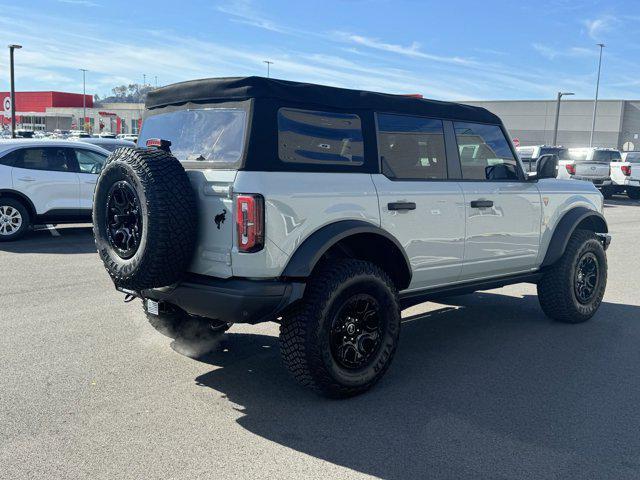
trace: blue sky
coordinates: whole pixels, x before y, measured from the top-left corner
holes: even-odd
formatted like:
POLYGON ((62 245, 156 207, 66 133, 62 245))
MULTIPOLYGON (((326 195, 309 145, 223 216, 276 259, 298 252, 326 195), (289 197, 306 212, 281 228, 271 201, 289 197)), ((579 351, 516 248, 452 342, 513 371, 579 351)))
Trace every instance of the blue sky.
MULTIPOLYGON (((160 85, 190 79, 217 76, 266 75, 265 59, 272 61, 272 77, 397 93, 422 93, 425 97, 450 100, 553 98, 558 90, 576 92, 576 98, 593 98, 597 59, 597 42, 606 42, 601 87, 602 98, 640 98, 640 12, 633 1, 552 0, 535 2, 479 1, 416 1, 368 0, 274 1, 242 0, 220 1, 172 1, 33 0, 20 2, 0 2, 0 46, 18 42, 25 48, 15 53, 18 90, 45 90, 82 91, 80 68, 87 68, 87 92, 106 95, 114 85, 142 81, 144 73, 152 85, 157 75, 160 85)), ((7 52, 0 59, 0 89, 8 89, 7 52)))

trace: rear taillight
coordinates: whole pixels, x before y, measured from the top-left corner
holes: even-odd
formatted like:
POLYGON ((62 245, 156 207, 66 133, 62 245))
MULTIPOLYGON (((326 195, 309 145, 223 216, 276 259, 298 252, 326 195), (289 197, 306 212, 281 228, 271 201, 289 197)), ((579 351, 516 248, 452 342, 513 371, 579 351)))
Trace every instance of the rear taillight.
POLYGON ((570 175, 574 175, 576 171, 575 164, 566 164, 565 166, 567 171, 570 175))
POLYGON ((244 194, 236 196, 236 221, 238 245, 238 250, 242 252, 254 252, 262 249, 264 244, 264 201, 261 195, 244 194))
POLYGON ((624 176, 629 176, 631 175, 631 166, 629 165, 623 165, 622 167, 621 165, 621 170, 624 176))

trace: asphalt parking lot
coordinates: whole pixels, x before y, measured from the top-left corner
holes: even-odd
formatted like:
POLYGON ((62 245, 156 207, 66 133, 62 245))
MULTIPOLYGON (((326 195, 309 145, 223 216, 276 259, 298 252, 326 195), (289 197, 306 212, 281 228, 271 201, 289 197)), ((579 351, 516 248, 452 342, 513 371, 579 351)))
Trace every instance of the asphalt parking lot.
POLYGON ((580 478, 640 478, 640 300, 637 275, 640 268, 640 204, 621 197, 607 203, 606 214, 614 239, 609 252, 609 282, 603 306, 593 321, 575 326, 553 323, 539 309, 533 285, 521 285, 454 298, 443 304, 428 304, 406 311, 398 356, 383 381, 371 393, 346 401, 323 400, 295 384, 279 362, 276 325, 235 326, 221 338, 197 336, 172 338, 148 324, 139 304, 123 304, 123 296, 114 290, 94 250, 90 229, 73 226, 32 232, 24 241, 0 245, 1 284, 0 317, 0 477, 10 479, 57 478, 186 478, 364 478, 369 476, 390 479, 433 478, 580 478))

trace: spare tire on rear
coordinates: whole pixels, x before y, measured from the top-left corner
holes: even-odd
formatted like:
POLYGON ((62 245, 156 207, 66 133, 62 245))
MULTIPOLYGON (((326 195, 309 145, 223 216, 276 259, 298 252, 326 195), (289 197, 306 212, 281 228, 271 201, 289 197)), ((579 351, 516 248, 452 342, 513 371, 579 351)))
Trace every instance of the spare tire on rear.
POLYGON ((177 159, 163 150, 148 149, 119 148, 109 158, 98 179, 94 195, 93 216, 93 228, 97 250, 109 274, 117 287, 137 291, 170 285, 180 280, 189 265, 193 255, 197 232, 197 218, 195 194, 184 169, 177 159))

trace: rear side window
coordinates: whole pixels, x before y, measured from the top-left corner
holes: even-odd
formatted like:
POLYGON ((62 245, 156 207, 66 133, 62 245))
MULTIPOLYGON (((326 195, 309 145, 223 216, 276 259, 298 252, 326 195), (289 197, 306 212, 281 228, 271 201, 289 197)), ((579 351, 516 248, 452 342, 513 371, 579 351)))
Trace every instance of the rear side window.
POLYGON ((360 117, 354 114, 303 110, 288 108, 279 108, 278 113, 278 154, 280 159, 285 162, 313 164, 351 165, 355 166, 362 165, 364 160, 364 150, 362 130, 360 117))
POLYGON ((468 122, 454 122, 454 126, 459 150, 463 179, 474 180, 519 180, 517 164, 508 142, 499 126, 480 124, 468 122))
POLYGON ((382 173, 389 178, 395 179, 418 180, 443 179, 447 176, 444 133, 442 120, 391 114, 377 114, 378 144, 382 173))
POLYGON ((89 150, 81 149, 76 149, 75 151, 80 173, 91 173, 98 174, 102 169, 106 160, 107 156, 89 150))
POLYGON ((0 165, 11 166, 15 165, 16 160, 18 157, 17 152, 19 152, 15 150, 6 154, 1 157, 0 158, 0 165))
POLYGON ((27 148, 20 150, 19 156, 16 160, 14 166, 20 168, 37 170, 41 170, 65 172, 77 172, 75 160, 72 150, 64 148, 46 147, 44 148, 27 148))

